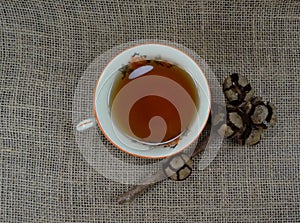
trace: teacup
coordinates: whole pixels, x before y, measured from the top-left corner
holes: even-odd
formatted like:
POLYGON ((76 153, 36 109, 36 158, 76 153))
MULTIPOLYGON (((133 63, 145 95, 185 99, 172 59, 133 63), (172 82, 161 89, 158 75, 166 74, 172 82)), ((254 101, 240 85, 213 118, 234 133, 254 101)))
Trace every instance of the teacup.
MULTIPOLYGON (((210 89, 203 70, 188 54, 174 47, 162 44, 151 43, 134 46, 125 50, 117 55, 109 62, 101 73, 97 82, 94 92, 94 117, 84 120, 77 125, 77 130, 80 131, 86 130, 97 124, 106 138, 118 149, 131 155, 143 158, 165 158, 176 154, 188 148, 199 136, 203 130, 210 114, 211 102, 210 89), (194 118, 189 125, 184 127, 179 134, 175 137, 168 140, 156 142, 149 142, 133 137, 120 129, 112 116, 112 110, 111 99, 112 89, 117 78, 119 78, 126 65, 132 63, 132 59, 143 59, 147 61, 158 60, 168 64, 175 65, 186 71, 192 80, 197 93, 199 103, 195 104, 195 109, 196 113, 194 118)), ((135 78, 146 78, 147 74, 141 77, 132 71, 131 76, 135 78)), ((153 85, 149 84, 148 88, 155 90, 153 85)), ((164 79, 162 76, 159 83, 163 83, 164 79)), ((171 83, 170 86, 166 86, 167 89, 173 86, 171 83)), ((150 66, 145 66, 146 71, 150 66)), ((171 103, 174 103, 171 98, 171 103)))

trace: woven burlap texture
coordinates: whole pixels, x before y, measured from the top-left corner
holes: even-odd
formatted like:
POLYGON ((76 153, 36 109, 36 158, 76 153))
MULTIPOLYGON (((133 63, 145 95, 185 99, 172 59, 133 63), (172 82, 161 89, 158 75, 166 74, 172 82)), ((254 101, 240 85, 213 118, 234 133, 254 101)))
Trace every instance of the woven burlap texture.
POLYGON ((300 125, 299 111, 300 103, 300 3, 296 1, 191 1, 154 1, 150 0, 128 1, 115 0, 109 1, 37 1, 1 1, 1 19, 0 113, 0 189, 1 193, 0 208, 0 222, 194 222, 300 222, 300 194, 299 166, 300 125), (137 39, 161 39, 179 43, 196 51, 207 63, 221 82, 229 73, 236 72, 246 75, 257 93, 278 106, 279 124, 268 131, 260 144, 252 147, 241 147, 229 140, 225 141, 217 157, 204 171, 195 170, 188 180, 178 183, 167 180, 157 185, 130 204, 120 206, 116 204, 116 197, 127 190, 130 186, 114 182, 104 177, 90 166, 79 151, 75 138, 72 120, 72 105, 75 89, 87 66, 98 56, 113 47, 137 39))

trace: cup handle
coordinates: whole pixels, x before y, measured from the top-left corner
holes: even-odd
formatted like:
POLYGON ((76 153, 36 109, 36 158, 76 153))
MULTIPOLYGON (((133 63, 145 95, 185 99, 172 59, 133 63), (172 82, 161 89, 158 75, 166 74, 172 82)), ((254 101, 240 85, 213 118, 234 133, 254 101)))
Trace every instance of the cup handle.
POLYGON ((76 127, 77 131, 83 131, 88 129, 96 125, 96 123, 95 118, 90 118, 86 119, 80 122, 76 127))

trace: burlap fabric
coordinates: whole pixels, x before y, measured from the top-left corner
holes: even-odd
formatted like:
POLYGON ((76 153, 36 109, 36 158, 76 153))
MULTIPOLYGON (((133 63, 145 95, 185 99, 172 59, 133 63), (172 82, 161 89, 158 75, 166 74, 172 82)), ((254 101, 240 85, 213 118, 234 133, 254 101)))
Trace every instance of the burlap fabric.
POLYGON ((0 118, 0 189, 1 193, 0 222, 300 222, 299 158, 300 154, 300 120, 299 116, 300 94, 300 3, 296 1, 154 1, 150 0, 130 1, 82 1, 19 1, 1 2, 1 35, 0 118), (106 178, 92 168, 80 153, 75 139, 72 121, 72 101, 77 84, 89 63, 96 57, 112 47, 132 40, 149 38, 170 40, 184 45, 196 51, 203 58, 221 81, 231 72, 238 72, 247 76, 257 93, 278 106, 279 122, 275 128, 269 130, 260 144, 253 147, 240 147, 230 141, 225 141, 219 153, 212 163, 203 171, 194 170, 193 175, 183 183, 164 181, 126 206, 117 206, 115 198, 128 189, 129 185, 120 184, 106 178))

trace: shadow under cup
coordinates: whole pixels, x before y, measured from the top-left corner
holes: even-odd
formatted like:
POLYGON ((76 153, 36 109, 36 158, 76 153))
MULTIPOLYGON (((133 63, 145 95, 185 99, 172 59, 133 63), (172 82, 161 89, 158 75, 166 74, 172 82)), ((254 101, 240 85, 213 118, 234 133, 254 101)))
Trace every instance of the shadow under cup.
POLYGON ((111 123, 111 128, 105 129, 104 135, 109 136, 113 135, 126 147, 132 147, 132 141, 144 146, 133 146, 137 150, 144 150, 154 148, 157 146, 168 146, 177 145, 178 141, 184 138, 192 137, 196 134, 190 134, 191 132, 200 131, 203 124, 200 115, 201 97, 207 97, 201 86, 191 73, 170 61, 159 60, 157 67, 155 64, 157 60, 149 60, 135 69, 128 69, 128 65, 121 68, 114 72, 104 81, 98 94, 102 97, 97 97, 96 102, 106 107, 105 114, 111 123), (162 72, 168 68, 168 73, 162 72), (173 75, 176 70, 180 72, 173 75), (167 67, 171 64, 172 68, 167 67), (177 75, 178 79, 173 77, 177 75))

